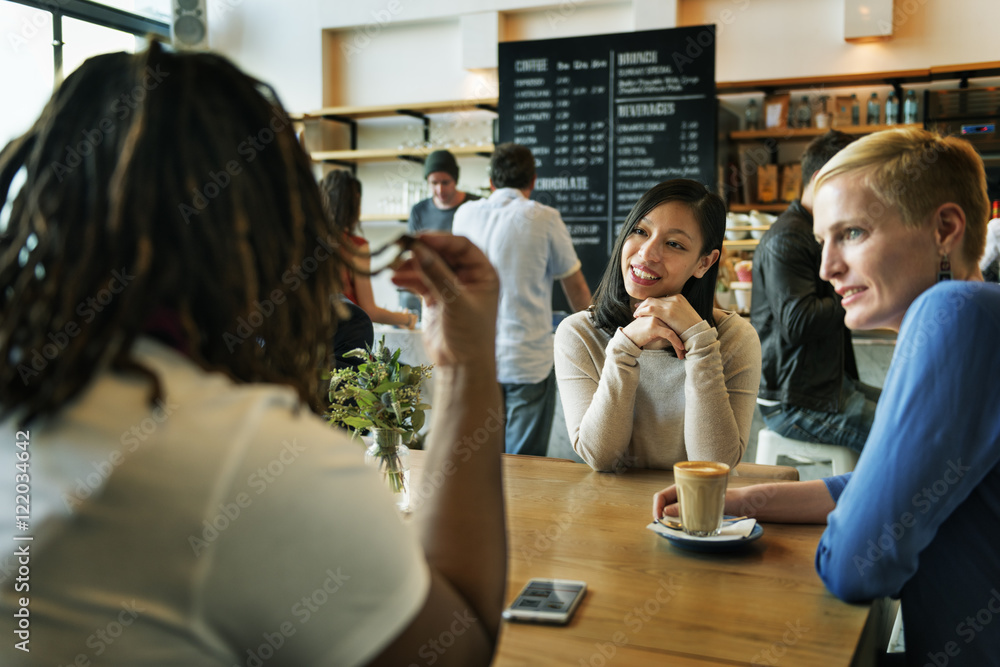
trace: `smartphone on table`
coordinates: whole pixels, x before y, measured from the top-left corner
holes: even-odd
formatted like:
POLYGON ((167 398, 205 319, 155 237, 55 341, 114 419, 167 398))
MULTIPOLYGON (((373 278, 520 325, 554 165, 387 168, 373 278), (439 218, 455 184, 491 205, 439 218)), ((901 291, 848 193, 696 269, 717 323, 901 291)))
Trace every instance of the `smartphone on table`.
POLYGON ((525 586, 510 605, 503 611, 503 618, 512 621, 564 625, 568 622, 585 594, 587 586, 584 581, 538 578, 532 578, 525 586))

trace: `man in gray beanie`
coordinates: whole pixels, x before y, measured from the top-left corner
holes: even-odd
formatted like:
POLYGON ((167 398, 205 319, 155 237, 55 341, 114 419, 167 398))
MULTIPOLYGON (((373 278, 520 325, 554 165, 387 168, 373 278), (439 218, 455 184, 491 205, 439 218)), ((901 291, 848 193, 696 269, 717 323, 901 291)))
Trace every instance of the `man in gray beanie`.
MULTIPOLYGON (((477 195, 457 190, 459 170, 455 157, 448 150, 436 150, 428 156, 424 164, 424 177, 432 192, 432 196, 415 204, 411 210, 408 225, 408 233, 414 235, 422 231, 436 231, 451 232, 455 212, 463 203, 480 199, 477 195)), ((400 291, 400 306, 419 315, 422 305, 419 296, 405 291, 400 291)))
POLYGON ((457 185, 459 170, 455 157, 447 150, 436 150, 429 155, 424 164, 424 177, 432 191, 433 196, 419 202, 412 208, 408 224, 408 233, 414 234, 424 231, 438 231, 451 232, 454 213, 464 202, 480 199, 479 196, 458 190, 457 185))

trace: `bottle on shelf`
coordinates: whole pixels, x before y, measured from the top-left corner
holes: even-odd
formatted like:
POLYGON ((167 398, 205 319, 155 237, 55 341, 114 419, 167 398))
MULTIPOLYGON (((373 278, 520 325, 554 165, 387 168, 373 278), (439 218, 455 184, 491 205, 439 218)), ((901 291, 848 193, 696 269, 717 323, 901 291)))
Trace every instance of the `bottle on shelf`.
POLYGON ((803 95, 797 108, 795 114, 795 126, 801 128, 807 128, 811 126, 812 114, 808 96, 803 95))
POLYGON ((918 103, 916 91, 911 89, 907 92, 904 103, 904 123, 911 124, 917 123, 918 111, 918 103))
POLYGON ((873 92, 870 97, 867 104, 866 125, 878 125, 880 122, 880 115, 881 113, 880 104, 877 92, 873 92))
POLYGON ((829 98, 825 95, 819 96, 820 109, 815 116, 815 125, 817 128, 824 129, 829 128, 830 124, 830 115, 827 109, 827 102, 829 98))
POLYGON ((744 110, 744 116, 747 130, 756 130, 760 129, 760 109, 757 104, 755 99, 751 99, 744 110))
POLYGON ((888 125, 892 125, 897 124, 897 120, 899 107, 899 101, 894 91, 889 93, 889 95, 886 101, 885 108, 885 123, 888 125))
POLYGON ((856 94, 851 94, 851 124, 856 126, 860 125, 860 104, 856 94))

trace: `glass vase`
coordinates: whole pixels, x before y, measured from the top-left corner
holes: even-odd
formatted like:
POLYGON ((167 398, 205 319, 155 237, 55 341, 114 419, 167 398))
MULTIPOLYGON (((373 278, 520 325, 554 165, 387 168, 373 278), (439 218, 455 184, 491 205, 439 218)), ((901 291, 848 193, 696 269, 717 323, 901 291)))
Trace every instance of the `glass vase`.
POLYGON ((374 467, 380 472, 395 500, 396 506, 402 511, 408 511, 410 496, 410 450, 402 441, 403 434, 399 432, 385 429, 371 429, 373 441, 366 451, 365 459, 368 464, 374 467))

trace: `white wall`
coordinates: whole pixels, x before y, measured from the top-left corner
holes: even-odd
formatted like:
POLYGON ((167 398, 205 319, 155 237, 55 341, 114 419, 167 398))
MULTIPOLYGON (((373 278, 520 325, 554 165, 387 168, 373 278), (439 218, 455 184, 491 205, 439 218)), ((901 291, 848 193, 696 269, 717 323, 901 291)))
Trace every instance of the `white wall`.
POLYGON ((721 22, 717 50, 717 80, 724 81, 872 72, 989 61, 998 59, 996 27, 1000 21, 1000 3, 993 0, 895 0, 894 33, 889 41, 861 44, 846 43, 843 39, 843 0, 690 0, 681 3, 681 26, 721 22), (722 22, 725 11, 731 12, 728 26, 722 22))
POLYGON ((290 110, 306 110, 322 106, 322 72, 321 37, 319 18, 320 0, 284 0, 280 2, 268 2, 236 0, 208 0, 209 39, 211 48, 231 58, 245 71, 275 87, 284 105, 290 110))
POLYGON ((391 23, 383 27, 371 28, 365 33, 364 28, 328 32, 326 46, 325 105, 375 105, 457 99, 468 97, 496 97, 497 91, 495 71, 473 72, 462 69, 460 63, 462 54, 459 21, 455 17, 408 24, 391 23))
MULTIPOLYGON (((586 5, 607 3, 609 0, 461 0, 365 0, 346 2, 339 0, 330 0, 321 3, 321 18, 324 28, 340 28, 362 26, 375 22, 383 23, 387 16, 394 22, 400 23, 456 17, 460 14, 493 11, 509 12, 527 10, 544 14, 551 11, 562 13, 575 10, 586 5)), ((620 0, 625 6, 630 6, 629 0, 620 0)))
POLYGON ((573 37, 586 35, 631 32, 633 29, 632 2, 627 1, 588 4, 565 2, 560 5, 539 10, 529 10, 513 11, 507 14, 505 41, 537 40, 573 37))

